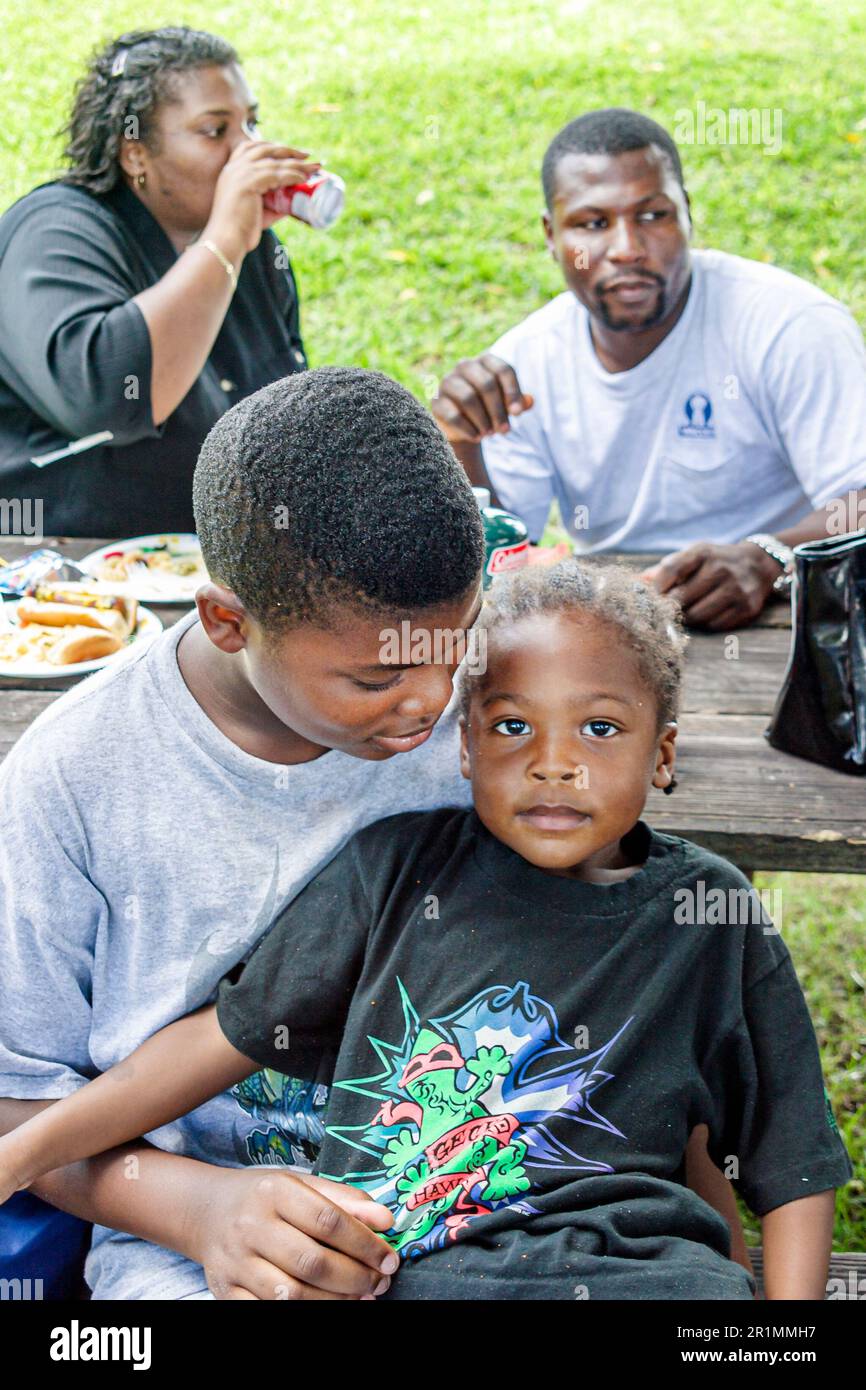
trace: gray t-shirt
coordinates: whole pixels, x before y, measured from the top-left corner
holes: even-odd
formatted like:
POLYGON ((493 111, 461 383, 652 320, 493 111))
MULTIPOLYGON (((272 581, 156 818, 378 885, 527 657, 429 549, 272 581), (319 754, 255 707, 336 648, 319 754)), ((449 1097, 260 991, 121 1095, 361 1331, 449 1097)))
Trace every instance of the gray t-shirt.
MULTIPOLYGON (((284 767, 248 755, 218 730, 187 690, 175 659, 179 637, 197 618, 194 612, 143 649, 88 679, 58 700, 35 721, 0 768, 0 957, 0 1095, 26 1099, 60 1098, 121 1059, 155 1031, 213 998, 221 977, 248 954, 273 918, 358 829, 396 811, 469 804, 469 785, 459 775, 456 713, 451 705, 424 746, 378 763, 332 751, 311 762, 284 767)), ((163 1149, 222 1165, 283 1164, 308 1170, 322 1137, 327 1087, 264 1071, 147 1138, 163 1149)), ((96 1299, 180 1298, 205 1288, 202 1269, 181 1256, 128 1235, 96 1227, 86 1272, 96 1299)))

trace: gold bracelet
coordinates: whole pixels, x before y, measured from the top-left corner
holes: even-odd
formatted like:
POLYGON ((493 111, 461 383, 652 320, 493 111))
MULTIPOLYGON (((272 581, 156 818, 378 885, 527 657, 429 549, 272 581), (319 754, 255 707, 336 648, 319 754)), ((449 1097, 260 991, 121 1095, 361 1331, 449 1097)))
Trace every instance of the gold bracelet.
POLYGON ((237 275, 234 266, 226 257, 220 249, 210 239, 202 239, 196 243, 210 251, 220 263, 226 272, 231 282, 234 291, 236 291, 238 284, 237 275))

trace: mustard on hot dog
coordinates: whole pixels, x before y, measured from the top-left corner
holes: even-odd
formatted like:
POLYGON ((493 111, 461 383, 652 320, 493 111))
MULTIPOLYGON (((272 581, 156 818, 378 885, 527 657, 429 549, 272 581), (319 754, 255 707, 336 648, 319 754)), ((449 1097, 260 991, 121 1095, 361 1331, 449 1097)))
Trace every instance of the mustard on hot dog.
POLYGON ((95 628, 111 634, 121 642, 135 629, 137 618, 137 603, 134 599, 96 592, 81 583, 58 586, 44 584, 36 585, 19 603, 16 616, 20 625, 35 624, 52 627, 63 627, 67 626, 95 628))

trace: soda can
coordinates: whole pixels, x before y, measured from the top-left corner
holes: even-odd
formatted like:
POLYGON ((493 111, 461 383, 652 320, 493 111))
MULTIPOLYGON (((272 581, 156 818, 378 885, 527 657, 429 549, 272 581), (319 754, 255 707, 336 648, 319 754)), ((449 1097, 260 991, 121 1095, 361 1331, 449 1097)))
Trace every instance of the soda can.
POLYGON ((329 229, 342 213, 345 199, 345 183, 337 174, 320 170, 305 182, 271 191, 264 195, 264 204, 267 210, 294 217, 319 230, 329 229))

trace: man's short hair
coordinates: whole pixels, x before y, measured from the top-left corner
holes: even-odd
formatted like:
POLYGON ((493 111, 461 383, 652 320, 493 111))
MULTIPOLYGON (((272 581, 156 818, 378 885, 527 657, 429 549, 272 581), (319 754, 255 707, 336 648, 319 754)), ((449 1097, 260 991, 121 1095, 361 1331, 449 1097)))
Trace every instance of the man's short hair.
POLYGON ((568 154, 593 154, 600 153, 614 156, 651 146, 657 146, 668 159, 679 184, 684 188, 683 173, 679 155, 675 142, 664 128, 648 117, 626 108, 608 108, 589 112, 571 121, 561 129, 549 144, 542 163, 542 183, 547 210, 552 210, 555 187, 556 170, 561 159, 568 154))
POLYGON ((479 581, 484 551, 484 534, 478 506, 466 476, 431 416, 407 390, 380 372, 326 366, 280 379, 241 401, 218 420, 202 444, 193 482, 193 500, 197 531, 210 578, 232 590, 263 627, 295 626, 308 621, 327 628, 339 605, 377 616, 430 608, 460 599, 479 581))

